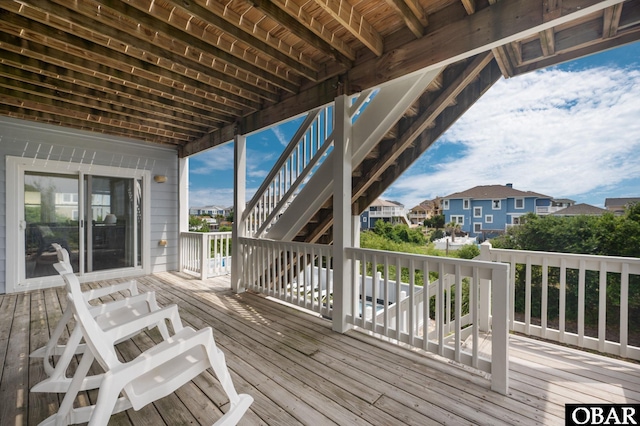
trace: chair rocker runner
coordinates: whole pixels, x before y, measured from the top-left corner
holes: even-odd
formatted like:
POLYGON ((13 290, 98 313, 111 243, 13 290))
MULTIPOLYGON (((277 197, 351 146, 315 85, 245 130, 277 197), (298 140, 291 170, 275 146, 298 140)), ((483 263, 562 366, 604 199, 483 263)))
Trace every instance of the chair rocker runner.
MULTIPOLYGON (((131 321, 140 315, 161 309, 156 301, 154 291, 140 294, 135 281, 128 282, 82 292, 82 299, 102 329, 107 329, 131 321), (89 301, 114 293, 128 290, 132 296, 123 299, 95 306, 89 305, 89 301)), ((81 342, 82 334, 80 328, 76 326, 65 345, 58 343, 73 314, 70 304, 68 305, 53 332, 46 346, 32 352, 29 356, 35 358, 40 357, 44 358, 44 370, 48 377, 31 388, 31 392, 66 392, 71 382, 71 378, 67 377, 66 373, 73 356, 84 353, 87 345, 81 342), (51 362, 52 356, 60 355, 54 367, 51 362)), ((67 250, 54 243, 53 245, 57 252, 59 262, 53 266, 61 273, 67 272, 73 273, 67 250)), ((93 389, 99 386, 101 379, 101 375, 87 376, 81 387, 82 390, 93 389)), ((170 337, 165 322, 159 322, 149 327, 157 326, 164 340, 170 337)))
POLYGON ((168 395, 210 367, 215 373, 230 401, 229 410, 214 425, 235 425, 253 402, 252 396, 237 393, 226 365, 224 354, 217 347, 210 327, 197 331, 189 327, 183 327, 176 304, 141 316, 133 321, 104 330, 92 315, 83 298, 78 279, 73 273, 63 271, 62 275, 67 285, 68 297, 74 316, 88 347, 84 354, 58 412, 44 421, 40 425, 62 425, 89 422, 90 426, 106 425, 111 415, 133 407, 137 411, 149 403, 168 395), (125 336, 144 329, 161 321, 169 321, 175 334, 164 341, 145 351, 129 362, 122 362, 118 359, 114 345, 125 336), (105 371, 101 381, 96 404, 88 407, 73 408, 73 403, 95 358, 105 371))

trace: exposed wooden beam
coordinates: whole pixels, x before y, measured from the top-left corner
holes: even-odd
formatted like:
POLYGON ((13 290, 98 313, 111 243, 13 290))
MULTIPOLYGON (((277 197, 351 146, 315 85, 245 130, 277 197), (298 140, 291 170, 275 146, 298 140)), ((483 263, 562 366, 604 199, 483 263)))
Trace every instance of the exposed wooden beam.
POLYGON ((337 21, 350 33, 359 40, 377 56, 381 55, 383 51, 383 42, 382 38, 378 32, 348 1, 330 0, 314 0, 324 11, 337 21))
POLYGON ((468 15, 471 15, 475 13, 476 9, 476 1, 474 0, 461 0, 462 3, 468 15))
POLYGON ((514 68, 511 62, 509 55, 506 50, 504 46, 500 46, 491 50, 501 71, 503 76, 507 78, 514 76, 514 68))
POLYGON ((128 121, 121 116, 109 115, 100 110, 82 107, 74 108, 67 104, 60 101, 29 93, 18 93, 17 91, 0 87, 0 104, 42 113, 52 114, 61 118, 84 121, 86 126, 93 127, 101 127, 106 126, 112 129, 124 129, 135 132, 136 135, 147 138, 160 137, 185 143, 191 138, 188 135, 170 130, 157 128, 145 125, 140 123, 128 121))
POLYGON ((623 4, 617 4, 612 7, 605 9, 603 19, 603 38, 609 38, 613 37, 617 34, 623 7, 623 4))
MULTIPOLYGON (((261 103, 246 98, 223 90, 216 86, 216 81, 205 81, 198 79, 205 76, 192 77, 184 70, 177 72, 170 63, 166 64, 154 57, 146 57, 145 52, 141 51, 136 52, 128 46, 121 46, 113 45, 106 47, 71 34, 57 30, 51 27, 8 11, 4 16, 7 20, 0 22, 0 28, 7 32, 12 32, 26 40, 38 41, 42 40, 47 44, 64 51, 69 55, 78 55, 102 63, 114 64, 134 70, 142 70, 162 78, 166 78, 185 85, 200 88, 248 108, 257 109, 261 108, 261 103), (55 38, 48 35, 55 33, 55 38), (140 56, 132 56, 136 53, 140 56), (156 65, 156 61, 162 65, 156 65)), ((1 1, 0 8, 5 4, 1 1)))
POLYGON ((234 106, 226 104, 215 95, 198 89, 190 90, 187 86, 174 87, 172 81, 147 74, 139 75, 138 70, 114 68, 93 60, 89 60, 70 55, 63 51, 2 32, 0 32, 0 44, 5 51, 2 55, 7 55, 6 51, 10 51, 19 57, 23 55, 61 68, 61 76, 72 80, 76 72, 98 77, 111 83, 137 89, 161 96, 165 96, 179 104, 185 103, 209 112, 212 118, 227 122, 231 121, 233 116, 241 114, 241 110, 234 106))
POLYGON ((285 50, 273 46, 257 37, 252 33, 245 32, 244 30, 224 19, 195 2, 181 2, 179 7, 175 1, 169 2, 175 7, 183 8, 195 17, 201 19, 206 22, 234 38, 245 43, 255 49, 265 54, 289 67, 292 71, 313 81, 317 81, 317 64, 311 66, 306 63, 301 62, 293 56, 287 55, 285 50))
POLYGON ((112 23, 120 26, 112 27, 105 14, 85 9, 80 13, 54 3, 50 0, 31 0, 34 6, 48 13, 60 16, 64 16, 67 21, 85 28, 100 28, 100 33, 111 38, 110 43, 119 42, 136 48, 148 54, 163 58, 175 63, 179 63, 192 70, 228 84, 220 84, 219 88, 224 91, 226 87, 233 87, 238 88, 230 93, 242 96, 243 91, 247 93, 255 93, 267 100, 276 101, 279 96, 273 91, 269 91, 264 88, 251 85, 244 80, 217 70, 206 64, 187 56, 185 50, 175 49, 175 43, 165 43, 166 48, 157 43, 158 37, 151 32, 141 31, 138 26, 129 26, 122 22, 112 23))
MULTIPOLYGON (((23 91, 37 94, 73 104, 80 105, 91 105, 108 113, 115 111, 119 113, 128 115, 132 117, 142 116, 147 122, 171 126, 178 130, 195 135, 205 133, 212 127, 204 123, 195 122, 189 115, 175 111, 152 106, 141 99, 137 100, 121 97, 108 92, 94 89, 78 84, 38 74, 4 64, 0 64, 0 75, 13 80, 12 87, 23 91)), ((3 87, 9 86, 0 82, 3 87)))
POLYGON ((556 19, 561 16, 562 12, 562 0, 543 0, 543 14, 545 21, 556 19))
POLYGON ((171 38, 186 44, 191 49, 195 49, 215 59, 251 74, 266 81, 270 81, 275 85, 293 93, 298 90, 298 85, 293 83, 291 76, 279 74, 277 69, 272 69, 265 65, 261 67, 252 62, 239 58, 215 45, 215 40, 205 37, 202 33, 195 35, 193 26, 185 28, 181 22, 177 22, 169 16, 163 20, 159 18, 120 1, 92 0, 106 7, 143 25, 152 33, 159 32, 167 35, 171 38))
MULTIPOLYGON (((422 37, 395 48, 379 57, 363 59, 337 81, 347 81, 351 93, 379 85, 393 79, 421 69, 431 69, 444 66, 468 57, 532 35, 561 24, 595 13, 619 3, 624 0, 572 0, 570 5, 565 3, 558 18, 546 21, 543 12, 543 0, 512 0, 498 2, 471 15, 466 16, 422 37)), ((323 92, 319 88, 324 86, 312 87, 302 93, 285 99, 279 103, 243 117, 241 127, 243 133, 248 133, 273 124, 328 102, 334 92, 323 92), (287 105, 286 113, 281 112, 283 105, 287 105)), ((195 146, 205 149, 215 145, 208 145, 212 141, 208 139, 195 141, 183 151, 192 154, 199 151, 195 146)))
POLYGON ((285 27, 297 37, 319 50, 332 57, 338 62, 344 65, 348 68, 351 67, 355 58, 355 52, 347 45, 327 31, 318 21, 311 18, 303 9, 293 2, 284 2, 277 0, 247 0, 257 8, 272 19, 285 27))
POLYGON ((540 37, 540 42, 542 51, 544 56, 550 56, 555 54, 555 33, 553 28, 549 28, 539 33, 540 37))
POLYGON ((354 88, 374 87, 378 84, 424 68, 440 67, 510 42, 525 38, 551 27, 598 12, 624 0, 572 0, 570 5, 562 8, 560 17, 553 20, 546 20, 543 16, 543 0, 513 0, 498 2, 491 7, 485 8, 458 20, 437 31, 429 33, 420 39, 414 40, 386 53, 382 57, 370 59, 357 64, 348 72, 348 80, 354 88))
POLYGON ((456 77, 446 82, 444 90, 438 95, 436 99, 424 108, 417 117, 412 118, 410 124, 403 133, 392 142, 376 160, 374 165, 366 168, 363 175, 353 189, 352 203, 356 201, 366 190, 371 183, 379 179, 382 173, 395 162, 398 158, 414 141, 421 133, 425 131, 444 110, 455 103, 457 96, 493 61, 493 55, 489 52, 485 52, 476 57, 458 73, 456 77))
POLYGON ((428 17, 418 0, 404 0, 406 5, 417 18, 420 22, 424 28, 428 26, 428 17))
POLYGON ((361 211, 369 205, 385 191, 412 164, 422 155, 429 146, 434 142, 466 111, 500 78, 500 73, 496 63, 492 62, 482 70, 478 78, 464 89, 457 98, 457 102, 448 108, 446 114, 440 114, 436 120, 435 126, 425 129, 415 140, 412 148, 405 150, 398 158, 395 164, 387 169, 381 176, 380 180, 374 182, 360 198, 353 204, 352 211, 361 211))
POLYGON ((418 38, 423 36, 425 30, 424 26, 418 17, 411 8, 410 8, 405 0, 386 0, 389 5, 399 14, 411 32, 418 38))

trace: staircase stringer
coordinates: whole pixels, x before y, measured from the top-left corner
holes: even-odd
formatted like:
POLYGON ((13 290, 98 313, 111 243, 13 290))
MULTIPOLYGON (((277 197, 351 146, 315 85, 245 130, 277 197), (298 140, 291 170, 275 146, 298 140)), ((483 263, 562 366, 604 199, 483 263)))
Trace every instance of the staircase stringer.
MULTIPOLYGON (((439 69, 414 74, 401 79, 395 80, 377 88, 377 93, 360 113, 352 128, 351 142, 353 145, 352 164, 356 165, 360 164, 368 153, 400 118, 409 107, 415 102, 441 70, 439 69)), ((329 198, 333 192, 333 152, 331 152, 316 172, 305 185, 305 189, 298 194, 275 224, 264 235, 271 239, 285 241, 291 241, 311 218, 329 198)), ((364 101, 359 97, 352 107, 360 101, 364 106, 364 101)), ((356 112, 351 107, 349 114, 356 112)))

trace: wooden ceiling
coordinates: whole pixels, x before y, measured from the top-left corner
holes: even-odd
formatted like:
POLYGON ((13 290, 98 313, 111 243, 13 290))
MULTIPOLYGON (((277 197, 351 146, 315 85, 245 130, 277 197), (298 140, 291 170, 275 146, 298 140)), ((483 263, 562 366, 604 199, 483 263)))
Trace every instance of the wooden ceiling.
POLYGON ((337 95, 354 93, 426 67, 449 65, 483 52, 492 52, 504 77, 513 76, 640 39, 640 0, 631 0, 151 0, 1 0, 0 5, 0 114, 173 146, 185 157, 232 139, 235 133, 249 133, 331 102, 337 95))

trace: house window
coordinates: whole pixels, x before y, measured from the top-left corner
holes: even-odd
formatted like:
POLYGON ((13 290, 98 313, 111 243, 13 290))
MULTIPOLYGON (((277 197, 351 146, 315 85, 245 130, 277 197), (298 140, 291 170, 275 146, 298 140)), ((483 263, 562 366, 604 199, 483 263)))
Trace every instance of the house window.
POLYGON ((444 200, 442 201, 443 209, 445 210, 449 210, 449 200, 444 200))
POLYGON ((474 232, 477 233, 482 232, 482 224, 480 223, 474 223, 474 232))
POLYGON ((462 215, 452 215, 451 218, 451 222, 456 223, 462 225, 464 225, 464 216, 462 215))
POLYGON ((482 216, 482 207, 474 207, 474 218, 481 218, 482 216))
POLYGON ((513 225, 517 225, 521 224, 520 218, 519 216, 516 216, 512 217, 512 223, 513 225))
POLYGON ((497 210, 501 209, 501 200, 499 199, 495 199, 493 200, 492 201, 492 209, 497 210))
POLYGON ((468 210, 470 207, 470 200, 468 199, 463 199, 463 209, 468 210))
POLYGON ((493 215, 486 215, 485 218, 485 223, 493 223, 493 215))
POLYGON ((518 209, 524 209, 525 204, 523 198, 516 198, 515 201, 515 208, 518 209))

